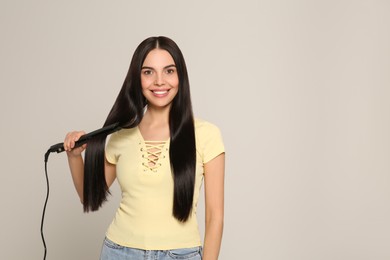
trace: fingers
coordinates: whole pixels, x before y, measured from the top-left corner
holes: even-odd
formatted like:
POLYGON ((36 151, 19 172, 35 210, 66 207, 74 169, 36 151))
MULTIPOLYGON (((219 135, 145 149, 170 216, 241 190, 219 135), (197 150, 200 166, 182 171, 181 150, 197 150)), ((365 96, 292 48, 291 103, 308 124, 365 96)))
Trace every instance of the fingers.
MULTIPOLYGON (((70 152, 75 146, 76 141, 78 141, 81 136, 85 135, 85 132, 83 131, 72 131, 74 132, 69 132, 66 136, 64 142, 64 147, 65 151, 70 152)), ((85 149, 85 146, 82 146, 80 150, 82 150, 81 151, 85 149)))

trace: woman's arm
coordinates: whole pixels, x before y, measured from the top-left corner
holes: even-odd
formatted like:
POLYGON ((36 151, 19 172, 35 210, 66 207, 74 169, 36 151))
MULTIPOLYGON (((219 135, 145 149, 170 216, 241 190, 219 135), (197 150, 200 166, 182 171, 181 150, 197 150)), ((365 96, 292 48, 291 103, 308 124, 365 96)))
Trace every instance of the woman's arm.
MULTIPOLYGON (((80 199, 81 203, 83 203, 84 171, 84 162, 81 154, 86 149, 86 145, 76 148, 74 148, 75 143, 81 136, 86 133, 82 131, 74 132, 68 133, 65 139, 64 144, 64 148, 67 153, 68 158, 68 162, 72 177, 74 185, 80 199)), ((105 160, 105 176, 107 185, 109 188, 114 181, 116 177, 116 167, 112 164, 105 160)))
POLYGON ((204 165, 204 172, 205 207, 206 221, 203 254, 203 260, 217 260, 219 254, 221 243, 223 230, 224 210, 224 179, 225 157, 225 153, 221 154, 204 165))

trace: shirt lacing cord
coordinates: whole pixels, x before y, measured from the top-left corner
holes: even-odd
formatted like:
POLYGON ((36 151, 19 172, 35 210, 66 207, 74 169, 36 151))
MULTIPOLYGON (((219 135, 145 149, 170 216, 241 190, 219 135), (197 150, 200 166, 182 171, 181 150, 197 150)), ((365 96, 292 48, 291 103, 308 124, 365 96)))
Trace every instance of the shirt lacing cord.
POLYGON ((163 153, 163 150, 166 142, 160 141, 145 141, 145 147, 141 148, 143 161, 142 165, 145 167, 144 170, 145 171, 149 170, 153 172, 157 172, 157 169, 161 166, 160 157, 164 160, 165 156, 163 153))

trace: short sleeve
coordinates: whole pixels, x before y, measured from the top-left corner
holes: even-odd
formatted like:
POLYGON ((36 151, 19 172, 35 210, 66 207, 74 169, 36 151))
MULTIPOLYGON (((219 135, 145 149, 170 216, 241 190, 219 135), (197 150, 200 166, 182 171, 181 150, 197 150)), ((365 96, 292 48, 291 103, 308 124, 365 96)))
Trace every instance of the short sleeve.
POLYGON ((218 127, 210 123, 203 121, 201 124, 199 131, 199 136, 198 136, 201 149, 202 159, 203 163, 206 163, 210 161, 219 155, 225 152, 225 150, 223 142, 221 133, 218 127))
POLYGON ((110 136, 108 141, 106 145, 105 152, 105 156, 108 162, 112 164, 116 164, 118 161, 118 142, 119 140, 118 135, 119 134, 115 133, 110 136))

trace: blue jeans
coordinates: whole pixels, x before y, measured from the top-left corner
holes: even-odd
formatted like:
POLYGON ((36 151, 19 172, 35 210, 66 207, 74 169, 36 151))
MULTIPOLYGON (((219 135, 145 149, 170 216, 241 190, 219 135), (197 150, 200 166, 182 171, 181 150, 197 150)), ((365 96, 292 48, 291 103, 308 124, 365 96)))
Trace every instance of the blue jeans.
POLYGON ((132 248, 127 247, 119 245, 105 238, 102 249, 100 260, 170 260, 174 259, 189 260, 202 260, 202 247, 185 248, 166 250, 147 250, 132 248))

